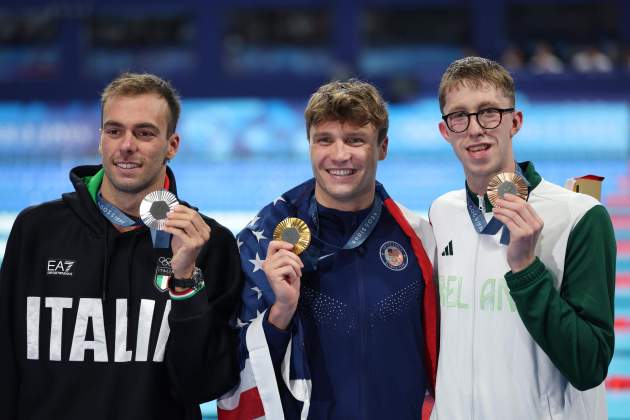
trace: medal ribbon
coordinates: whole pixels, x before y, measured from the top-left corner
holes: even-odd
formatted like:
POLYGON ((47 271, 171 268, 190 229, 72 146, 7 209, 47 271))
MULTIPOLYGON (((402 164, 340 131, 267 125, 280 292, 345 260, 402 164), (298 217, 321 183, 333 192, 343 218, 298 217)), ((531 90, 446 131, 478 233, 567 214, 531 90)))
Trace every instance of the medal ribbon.
POLYGON ((323 250, 332 251, 328 256, 335 254, 340 250, 349 250, 357 248, 365 242, 375 228, 382 212, 383 200, 377 195, 375 195, 374 202, 368 214, 350 237, 344 246, 340 247, 326 242, 319 238, 319 223, 317 207, 317 203, 313 195, 311 198, 309 208, 309 215, 315 228, 312 237, 312 244, 303 254, 304 259, 308 261, 315 271, 319 257, 323 250))
MULTIPOLYGON (((500 242, 503 245, 508 245, 510 241, 510 235, 509 231, 502 222, 501 222, 493 216, 489 222, 486 222, 485 218, 479 207, 475 205, 470 196, 470 194, 466 193, 467 203, 467 208, 470 218, 475 229, 479 234, 494 235, 502 228, 504 228, 501 235, 500 242)), ((515 173, 521 177, 529 188, 530 184, 525 177, 519 165, 515 161, 515 173)), ((480 200, 485 199, 482 196, 480 200)))
MULTIPOLYGON (((135 221, 111 203, 104 199, 99 191, 96 197, 96 201, 99 208, 104 217, 110 221, 113 224, 124 227, 139 226, 144 224, 140 221, 135 221)), ((169 248, 170 236, 167 232, 150 229, 152 241, 154 248, 169 248)))

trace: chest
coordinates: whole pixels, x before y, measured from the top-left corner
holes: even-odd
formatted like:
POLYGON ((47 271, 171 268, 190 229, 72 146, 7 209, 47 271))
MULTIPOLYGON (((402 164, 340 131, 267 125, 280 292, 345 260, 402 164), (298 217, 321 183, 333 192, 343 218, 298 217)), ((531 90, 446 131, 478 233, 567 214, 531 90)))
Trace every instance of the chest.
POLYGON ((300 302, 301 310, 320 323, 330 322, 350 328, 361 320, 370 320, 371 323, 408 317, 416 321, 419 319, 423 289, 423 282, 421 272, 409 240, 393 220, 386 220, 377 226, 366 241, 359 247, 349 250, 341 250, 320 260, 316 271, 305 275, 302 282, 300 302))
MULTIPOLYGON (((504 276, 510 269, 507 259, 508 246, 500 243, 503 228, 493 235, 477 233, 463 198, 462 203, 439 206, 432 211, 431 218, 437 245, 437 266, 440 296, 440 302, 443 309, 452 310, 499 312, 515 313, 516 309, 509 292, 504 276)), ((532 200, 531 205, 544 222, 544 226, 537 243, 535 252, 552 274, 556 289, 561 286, 567 240, 572 224, 566 215, 551 208, 555 203, 532 200)), ((487 221, 492 217, 492 213, 486 213, 484 220, 487 221)))
POLYGON ((117 235, 113 233, 98 235, 75 226, 64 226, 63 230, 51 228, 47 233, 39 234, 37 241, 25 241, 24 248, 20 254, 20 278, 28 278, 28 281, 18 282, 16 289, 23 295, 50 296, 78 296, 96 298, 101 298, 104 294, 112 299, 140 297, 163 300, 168 298, 162 277, 167 274, 170 263, 170 249, 154 250, 148 231, 130 232, 117 235))

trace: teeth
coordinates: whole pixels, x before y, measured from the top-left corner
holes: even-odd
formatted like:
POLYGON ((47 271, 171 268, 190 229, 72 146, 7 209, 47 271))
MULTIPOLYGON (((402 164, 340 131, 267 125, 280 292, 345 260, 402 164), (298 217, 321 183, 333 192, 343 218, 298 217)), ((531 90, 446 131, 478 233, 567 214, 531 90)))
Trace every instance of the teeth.
POLYGON ((355 171, 352 169, 331 169, 327 171, 332 175, 339 176, 347 176, 353 174, 355 171))
POLYGON ((469 151, 474 152, 485 150, 486 150, 490 147, 487 145, 478 145, 476 146, 472 146, 468 148, 469 151))
POLYGON ((121 163, 116 163, 116 166, 123 169, 131 169, 139 167, 140 165, 136 163, 124 162, 119 162, 121 163))

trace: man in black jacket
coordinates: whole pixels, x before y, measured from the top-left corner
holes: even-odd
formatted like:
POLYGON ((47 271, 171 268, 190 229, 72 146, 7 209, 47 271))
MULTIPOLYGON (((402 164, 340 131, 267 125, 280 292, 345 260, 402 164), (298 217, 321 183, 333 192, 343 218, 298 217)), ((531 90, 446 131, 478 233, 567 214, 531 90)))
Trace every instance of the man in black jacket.
POLYGON ((107 86, 102 95, 102 123, 99 149, 103 165, 75 167, 69 175, 76 192, 63 194, 61 199, 28 208, 17 217, 9 238, 0 274, 0 417, 10 419, 200 419, 199 403, 213 399, 233 387, 238 377, 235 334, 228 322, 236 310, 242 284, 236 240, 227 229, 185 204, 175 205, 168 213, 162 230, 148 229, 140 220, 139 208, 143 198, 153 191, 165 189, 176 195, 175 178, 166 163, 177 154, 180 138, 175 131, 180 109, 179 98, 170 84, 153 75, 123 74, 107 86))

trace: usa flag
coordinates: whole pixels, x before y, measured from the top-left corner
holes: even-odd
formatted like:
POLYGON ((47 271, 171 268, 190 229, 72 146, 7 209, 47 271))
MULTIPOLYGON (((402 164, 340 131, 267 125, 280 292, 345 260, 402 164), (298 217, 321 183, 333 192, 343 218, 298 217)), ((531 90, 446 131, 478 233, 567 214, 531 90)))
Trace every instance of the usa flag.
MULTIPOLYGON (((240 252, 242 270, 245 274, 245 284, 242 295, 242 309, 236 325, 240 330, 239 352, 241 373, 239 386, 218 400, 218 415, 220 420, 283 419, 284 415, 274 369, 262 324, 265 313, 276 299, 262 268, 269 242, 277 224, 288 217, 300 217, 313 229, 312 224, 308 217, 307 207, 314 192, 315 180, 311 179, 287 192, 262 209, 259 213, 237 236, 237 242, 240 252)), ((376 193, 383 199, 384 205, 409 238, 421 269, 425 286, 423 301, 423 326, 425 334, 425 363, 431 394, 434 390, 437 368, 437 297, 431 260, 434 256, 435 242, 428 222, 399 206, 390 198, 381 184, 377 182, 376 193)), ((304 335, 298 312, 295 313, 291 329, 291 338, 281 365, 281 378, 294 398, 302 403, 301 419, 306 419, 308 415, 311 390, 310 373, 304 347, 304 335)))

